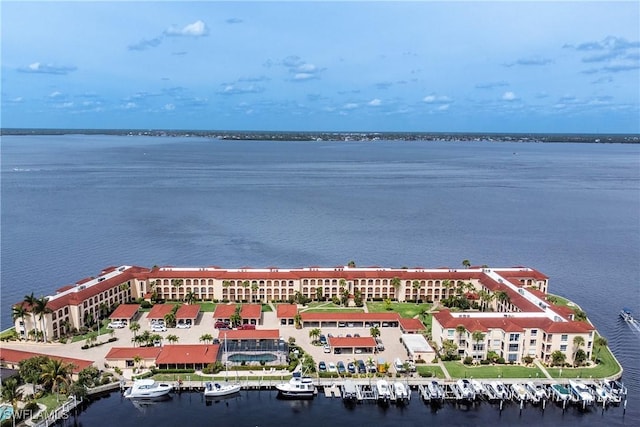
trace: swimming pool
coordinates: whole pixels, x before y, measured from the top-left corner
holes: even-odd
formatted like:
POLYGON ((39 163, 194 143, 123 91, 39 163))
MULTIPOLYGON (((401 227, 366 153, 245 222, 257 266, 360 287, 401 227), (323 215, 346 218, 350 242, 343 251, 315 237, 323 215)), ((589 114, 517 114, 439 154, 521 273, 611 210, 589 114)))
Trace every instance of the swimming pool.
POLYGON ((270 353, 249 354, 241 353, 237 353, 229 356, 228 360, 232 362, 272 362, 278 359, 277 355, 270 353))

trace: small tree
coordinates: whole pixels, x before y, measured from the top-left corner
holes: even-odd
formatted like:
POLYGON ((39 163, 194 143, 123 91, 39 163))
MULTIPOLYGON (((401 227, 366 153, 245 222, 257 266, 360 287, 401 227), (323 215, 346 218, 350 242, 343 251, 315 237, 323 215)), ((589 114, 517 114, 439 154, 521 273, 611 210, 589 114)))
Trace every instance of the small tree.
POLYGON ((564 364, 566 360, 566 355, 562 352, 559 350, 555 350, 551 355, 552 360, 552 364, 555 366, 561 365, 565 365, 564 364))
POLYGON ((370 335, 374 338, 376 338, 381 335, 380 329, 376 326, 374 326, 370 328, 370 335))

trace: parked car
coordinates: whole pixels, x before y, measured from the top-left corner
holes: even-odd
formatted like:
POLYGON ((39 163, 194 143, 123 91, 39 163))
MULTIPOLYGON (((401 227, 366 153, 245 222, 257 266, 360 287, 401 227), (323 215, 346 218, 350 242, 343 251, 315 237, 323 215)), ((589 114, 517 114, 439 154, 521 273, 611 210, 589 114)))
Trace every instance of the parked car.
POLYGON ((221 321, 216 321, 215 325, 214 325, 216 329, 227 329, 230 327, 229 324, 229 323, 221 321))
POLYGON ((331 353, 331 347, 328 345, 324 345, 323 349, 324 353, 331 353))
POLYGON ((346 373, 346 369, 344 364, 342 361, 338 361, 337 364, 337 369, 339 374, 341 374, 341 375, 346 373))
POLYGON ((187 323, 180 322, 182 323, 176 323, 176 328, 181 329, 189 329, 191 326, 191 324, 187 323))
POLYGON ((110 322, 107 327, 113 329, 117 329, 124 328, 125 326, 125 324, 123 322, 119 321, 112 321, 114 322, 110 322))
POLYGON ((346 323, 344 322, 338 322, 338 327, 346 327, 346 323))
POLYGON ((329 362, 328 369, 329 372, 337 372, 337 368, 335 363, 333 362, 329 362))
POLYGON ((319 372, 325 372, 327 371, 327 367, 325 362, 324 361, 320 361, 318 367, 319 372))
POLYGON ((325 335, 320 335, 319 338, 319 342, 323 345, 327 344, 327 339, 325 335))
POLYGON ((354 363, 353 362, 349 362, 347 365, 347 369, 349 373, 354 374, 356 373, 356 367, 354 363))
POLYGON ((237 330, 255 330, 256 328, 256 326, 252 324, 245 324, 238 326, 237 330))
POLYGON ((366 366, 364 360, 360 359, 356 361, 357 365, 357 369, 359 374, 366 374, 367 372, 366 366))
POLYGON ((166 332, 167 330, 166 326, 159 324, 154 324, 153 326, 152 324, 151 331, 154 332, 166 332))
POLYGON ((341 354, 341 349, 339 348, 335 348, 334 350, 334 354, 341 354))

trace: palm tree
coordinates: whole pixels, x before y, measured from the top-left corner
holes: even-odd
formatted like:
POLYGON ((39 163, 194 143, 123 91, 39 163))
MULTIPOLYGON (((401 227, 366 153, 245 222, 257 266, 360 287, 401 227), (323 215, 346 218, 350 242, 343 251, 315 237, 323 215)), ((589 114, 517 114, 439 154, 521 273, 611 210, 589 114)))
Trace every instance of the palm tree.
POLYGON ((32 324, 34 333, 33 334, 35 339, 37 339, 37 335, 38 330, 36 322, 36 314, 34 310, 34 309, 37 299, 34 295, 33 291, 30 295, 25 295, 24 300, 24 301, 28 306, 27 311, 31 312, 32 320, 32 324))
POLYGON ((294 317, 294 320, 295 328, 298 329, 302 328, 302 317, 300 313, 296 313, 294 317))
POLYGON ((12 307, 12 318, 14 322, 18 319, 22 320, 23 325, 25 325, 25 335, 27 334, 26 329, 26 325, 24 322, 25 317, 28 313, 28 311, 25 307, 24 304, 20 303, 21 304, 17 304, 12 307))
POLYGON ((163 319, 167 327, 175 327, 176 325, 176 320, 177 322, 176 315, 172 312, 164 315, 163 319))
POLYGON ((444 289, 446 294, 445 298, 450 296, 451 292, 451 289, 453 289, 454 285, 451 281, 447 279, 442 282, 442 286, 444 289))
POLYGON ((211 334, 207 333, 204 334, 199 337, 200 342, 205 342, 203 343, 207 344, 213 341, 213 337, 211 334))
POLYGON ((1 394, 2 400, 11 404, 15 414, 17 407, 17 403, 22 399, 23 393, 18 386, 18 380, 15 378, 10 378, 3 381, 2 386, 1 394))
POLYGON ((321 334, 321 330, 318 328, 312 328, 309 332, 309 336, 312 340, 312 342, 318 341, 317 340, 321 334))
POLYGON ((58 394, 60 389, 60 385, 68 386, 70 382, 70 377, 73 370, 73 365, 69 363, 66 363, 59 359, 50 358, 41 366, 42 372, 40 377, 45 386, 58 394))
POLYGON ((141 327, 139 323, 134 321, 129 324, 129 329, 133 332, 134 336, 135 339, 137 335, 137 333, 141 327))
POLYGON ((257 281, 252 281, 251 285, 252 299, 253 302, 256 302, 256 294, 259 289, 259 283, 258 285, 257 281))
MULTIPOLYGON (((478 330, 473 332, 472 333, 472 338, 476 345, 476 351, 479 351, 479 342, 484 341, 485 337, 485 334, 478 330)), ((482 351, 484 352, 484 347, 483 345, 482 351)))
POLYGON ((464 259, 462 262, 462 264, 465 268, 469 268, 471 264, 469 260, 468 259, 464 259))
POLYGON ((594 343, 597 348, 596 357, 598 357, 602 347, 606 347, 608 344, 608 342, 606 338, 602 336, 598 335, 594 340, 594 343))
POLYGON ((467 330, 465 326, 463 325, 457 325, 455 329, 456 331, 459 335, 458 343, 461 344, 462 344, 462 336, 467 330))
POLYGON ((578 335, 573 338, 574 353, 573 351, 573 357, 574 359, 577 352, 580 348, 582 346, 585 344, 585 340, 582 336, 578 335))
POLYGON ((508 294, 504 291, 497 291, 495 294, 495 299, 499 302, 504 305, 510 303, 510 298, 508 294))
POLYGON ((193 304, 196 300, 196 295, 193 291, 189 291, 185 296, 185 300, 186 304, 193 304))
POLYGON ((171 284, 174 288, 176 293, 176 295, 174 299, 177 299, 178 288, 180 288, 183 284, 183 279, 173 279, 171 280, 171 284))
POLYGON ((398 294, 402 283, 401 282, 400 278, 396 276, 391 280, 391 284, 394 288, 395 290, 395 294, 396 300, 399 300, 399 296, 398 294))
POLYGON ((142 360, 142 357, 139 355, 137 354, 133 357, 134 367, 138 368, 142 360))
POLYGON ((178 342, 179 341, 179 337, 173 334, 171 334, 166 336, 166 340, 171 344, 174 344, 178 342))
POLYGON ((350 268, 355 268, 356 266, 356 265, 355 261, 351 260, 352 261, 349 261, 347 266, 350 268))
POLYGON ((381 335, 380 329, 376 326, 374 326, 370 328, 370 335, 374 338, 375 338, 381 335))
POLYGON ((419 294, 422 284, 419 280, 414 280, 412 283, 412 288, 414 289, 415 293, 415 298, 416 304, 418 304, 419 296, 419 294))
POLYGON ((43 297, 36 299, 35 304, 33 308, 33 312, 38 315, 38 319, 40 320, 40 326, 42 327, 43 341, 45 342, 47 341, 46 330, 46 319, 45 315, 53 311, 47 306, 49 299, 43 296, 43 297))

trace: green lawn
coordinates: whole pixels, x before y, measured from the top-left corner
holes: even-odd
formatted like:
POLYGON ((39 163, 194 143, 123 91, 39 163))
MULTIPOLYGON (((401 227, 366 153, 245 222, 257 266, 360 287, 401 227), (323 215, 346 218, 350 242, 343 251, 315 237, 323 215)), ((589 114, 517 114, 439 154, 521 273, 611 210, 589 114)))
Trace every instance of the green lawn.
POLYGON ((301 310, 301 312, 314 313, 328 313, 326 312, 335 313, 341 312, 344 313, 363 313, 365 310, 358 308, 340 308, 336 306, 324 308, 317 307, 319 308, 312 308, 304 310, 301 310))
POLYGON ((443 362, 445 366, 452 378, 546 378, 538 367, 527 367, 515 365, 500 365, 468 366, 456 361, 443 362))
POLYGON ((261 311, 264 312, 271 312, 273 311, 270 305, 268 304, 262 304, 262 308, 261 311))
POLYGON ((416 364, 417 372, 418 374, 427 373, 429 372, 433 374, 432 376, 439 379, 444 379, 445 377, 444 373, 441 368, 440 366, 434 365, 422 365, 418 364, 417 366, 416 364))
MULTIPOLYGON (((417 304, 408 302, 392 302, 390 306, 390 310, 386 309, 387 305, 383 302, 366 302, 369 312, 398 312, 402 318, 412 318, 419 314, 432 308, 432 304, 428 303, 417 304)), ((430 318, 428 322, 430 324, 430 318)))
POLYGON ((594 346, 594 352, 600 360, 602 362, 593 367, 567 368, 547 368, 547 370, 552 377, 557 378, 604 378, 613 376, 619 373, 621 368, 613 356, 608 347, 602 347, 594 346))

